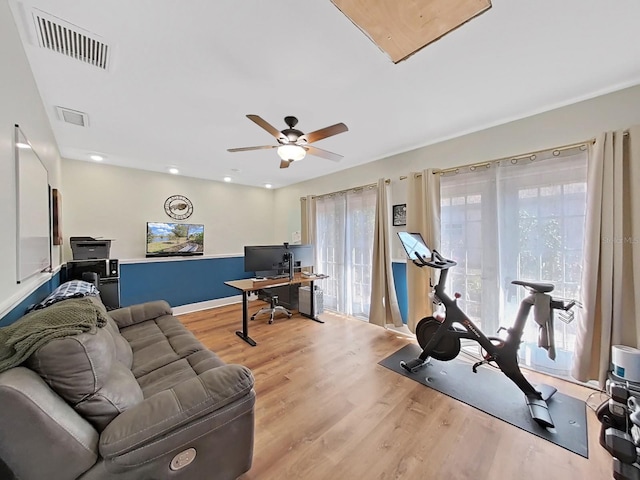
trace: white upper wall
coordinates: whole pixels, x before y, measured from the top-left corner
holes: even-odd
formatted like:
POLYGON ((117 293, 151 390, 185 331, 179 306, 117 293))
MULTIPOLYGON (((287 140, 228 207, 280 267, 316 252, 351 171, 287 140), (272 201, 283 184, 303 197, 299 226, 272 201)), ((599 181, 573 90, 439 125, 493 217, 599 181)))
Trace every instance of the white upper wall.
MULTIPOLYGON (((626 128, 640 123, 640 85, 516 121, 404 153, 281 189, 276 190, 275 209, 289 214, 276 217, 276 230, 282 238, 300 229, 300 196, 317 195, 377 182, 379 178, 391 178, 391 200, 393 204, 406 203, 406 182, 398 179, 412 171, 421 171, 427 168, 444 168, 491 160, 580 142, 594 138, 602 132, 626 128)), ((399 243, 391 250, 396 258, 404 257, 399 243)))
POLYGON ((274 191, 263 188, 241 186, 232 184, 126 168, 104 164, 62 159, 62 170, 64 188, 62 195, 62 229, 65 245, 63 255, 64 261, 73 259, 68 238, 74 236, 90 236, 116 240, 111 245, 111 257, 123 260, 145 258, 146 222, 175 222, 164 211, 165 200, 172 195, 183 195, 190 199, 194 206, 193 215, 180 223, 205 224, 205 255, 243 254, 243 245, 280 243, 284 240, 274 237, 274 191))
MULTIPOLYGON (((2 252, 0 259, 0 314, 13 303, 29 293, 42 278, 34 278, 22 284, 16 284, 16 201, 15 180, 14 125, 18 124, 49 171, 49 180, 53 188, 60 188, 60 159, 57 146, 45 111, 8 4, 3 0, 0 4, 0 63, 2 71, 0 78, 0 208, 4 224, 0 230, 0 245, 2 252)), ((57 267, 60 263, 59 247, 53 247, 53 265, 57 267)))

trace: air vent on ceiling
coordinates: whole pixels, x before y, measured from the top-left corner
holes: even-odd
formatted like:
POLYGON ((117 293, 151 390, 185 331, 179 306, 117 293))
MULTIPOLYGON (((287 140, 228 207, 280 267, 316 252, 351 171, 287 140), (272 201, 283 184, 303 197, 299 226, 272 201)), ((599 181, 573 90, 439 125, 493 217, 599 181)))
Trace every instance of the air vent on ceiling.
POLYGON ((34 8, 33 14, 39 45, 43 47, 76 59, 104 70, 108 70, 110 47, 97 36, 83 30, 76 26, 34 8))
POLYGON ((86 113, 69 109, 62 107, 56 106, 56 109, 59 119, 67 123, 73 124, 78 126, 87 127, 88 125, 88 117, 86 113))

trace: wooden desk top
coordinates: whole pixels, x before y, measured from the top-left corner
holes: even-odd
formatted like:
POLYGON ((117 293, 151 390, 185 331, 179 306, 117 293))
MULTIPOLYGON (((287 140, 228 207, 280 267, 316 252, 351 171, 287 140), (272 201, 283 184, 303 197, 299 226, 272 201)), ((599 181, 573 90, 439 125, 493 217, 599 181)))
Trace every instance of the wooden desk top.
POLYGON ((301 284, 323 279, 328 278, 328 275, 316 275, 312 277, 307 277, 298 273, 294 275, 293 281, 287 278, 273 279, 268 279, 257 281, 252 280, 254 279, 244 279, 228 281, 224 282, 225 284, 242 291, 252 291, 260 289, 293 284, 301 284))

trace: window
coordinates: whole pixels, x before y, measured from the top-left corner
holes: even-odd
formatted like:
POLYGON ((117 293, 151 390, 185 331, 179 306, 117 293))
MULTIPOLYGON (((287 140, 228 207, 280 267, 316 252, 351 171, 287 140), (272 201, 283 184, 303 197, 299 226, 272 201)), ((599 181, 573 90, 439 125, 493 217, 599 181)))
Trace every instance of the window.
POLYGON ((376 190, 366 188, 321 197, 316 200, 317 256, 316 264, 319 272, 327 274, 329 278, 323 281, 324 297, 324 308, 364 319, 368 318, 370 303, 373 240, 375 222, 376 190))
MULTIPOLYGON (((579 300, 586 201, 587 151, 578 148, 538 154, 536 160, 526 159, 493 166, 441 177, 441 240, 443 253, 459 263, 450 272, 448 290, 461 293, 460 306, 482 329, 487 336, 495 336, 499 326, 510 327, 513 323, 521 300, 527 293, 525 289, 511 284, 515 279, 553 283, 555 287, 552 296, 579 300)), ((519 352, 522 363, 538 370, 562 376, 569 376, 575 342, 575 324, 563 322, 556 312, 554 325, 555 331, 556 361, 548 359, 546 351, 537 347, 537 326, 530 315, 519 352)))

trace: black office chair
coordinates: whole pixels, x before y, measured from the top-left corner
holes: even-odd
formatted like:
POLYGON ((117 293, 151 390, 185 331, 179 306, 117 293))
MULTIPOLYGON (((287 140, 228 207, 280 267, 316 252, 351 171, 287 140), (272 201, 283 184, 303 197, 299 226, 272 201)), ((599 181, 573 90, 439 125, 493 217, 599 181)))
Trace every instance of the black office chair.
POLYGON ((259 297, 269 302, 270 305, 261 309, 250 317, 252 321, 258 316, 264 313, 270 313, 269 324, 273 323, 276 312, 285 313, 289 319, 290 317, 291 319, 292 313, 284 307, 278 304, 278 295, 273 294, 266 290, 259 290, 259 297))

